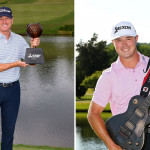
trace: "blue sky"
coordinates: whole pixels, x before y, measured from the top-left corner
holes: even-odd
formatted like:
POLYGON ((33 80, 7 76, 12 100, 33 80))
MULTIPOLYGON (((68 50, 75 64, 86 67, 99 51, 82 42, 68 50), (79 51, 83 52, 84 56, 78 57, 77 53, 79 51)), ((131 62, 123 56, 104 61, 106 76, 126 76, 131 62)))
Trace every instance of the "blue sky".
POLYGON ((103 40, 107 41, 108 45, 111 41, 111 32, 112 26, 121 21, 127 21, 131 22, 134 26, 139 36, 139 42, 143 42, 150 43, 150 1, 148 0, 122 0, 124 1, 118 0, 75 0, 75 44, 77 44, 81 41, 86 42, 92 37, 93 33, 97 33, 98 35, 98 41, 103 40))

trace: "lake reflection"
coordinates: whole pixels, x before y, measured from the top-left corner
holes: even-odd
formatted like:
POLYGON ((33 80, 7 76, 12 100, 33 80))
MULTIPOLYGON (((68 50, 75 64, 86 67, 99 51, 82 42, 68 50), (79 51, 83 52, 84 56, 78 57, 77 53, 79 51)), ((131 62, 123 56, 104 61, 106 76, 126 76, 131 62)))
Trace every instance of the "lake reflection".
POLYGON ((97 136, 91 128, 91 127, 88 122, 87 117, 87 113, 77 113, 76 116, 77 114, 76 123, 76 150, 107 150, 106 146, 104 144, 97 136), (84 117, 79 117, 82 116, 84 117))
MULTIPOLYGON (((26 68, 21 68, 21 76, 20 80, 22 92, 21 103, 19 114, 16 126, 14 144, 41 145, 45 145, 59 147, 74 147, 74 37, 54 37, 42 36, 41 39, 41 43, 39 47, 42 47, 44 50, 45 64, 41 65, 37 65, 33 67, 30 66, 26 68)), ((30 38, 25 37, 28 42, 30 38)))

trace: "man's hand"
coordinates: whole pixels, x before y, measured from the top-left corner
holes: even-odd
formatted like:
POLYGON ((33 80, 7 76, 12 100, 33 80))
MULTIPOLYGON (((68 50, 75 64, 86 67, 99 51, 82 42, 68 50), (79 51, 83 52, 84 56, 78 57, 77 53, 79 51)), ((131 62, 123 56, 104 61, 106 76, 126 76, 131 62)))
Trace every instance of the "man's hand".
POLYGON ((18 61, 10 63, 6 63, 4 64, 0 63, 0 72, 10 69, 14 67, 25 67, 29 65, 27 64, 26 63, 19 60, 18 61))
POLYGON ((115 144, 111 146, 112 147, 107 149, 111 150, 122 150, 122 148, 118 145, 115 144))
POLYGON ((92 128, 99 138, 103 141, 106 146, 107 146, 108 150, 122 150, 122 148, 114 143, 114 142, 109 135, 106 128, 105 123, 102 117, 101 118, 101 114, 104 109, 105 108, 101 106, 92 101, 89 108, 88 113, 88 120, 92 128))
POLYGON ((39 46, 40 42, 40 38, 31 38, 30 40, 31 48, 33 48, 39 46))
POLYGON ((29 65, 27 64, 26 63, 19 60, 15 62, 17 67, 25 67, 29 65))

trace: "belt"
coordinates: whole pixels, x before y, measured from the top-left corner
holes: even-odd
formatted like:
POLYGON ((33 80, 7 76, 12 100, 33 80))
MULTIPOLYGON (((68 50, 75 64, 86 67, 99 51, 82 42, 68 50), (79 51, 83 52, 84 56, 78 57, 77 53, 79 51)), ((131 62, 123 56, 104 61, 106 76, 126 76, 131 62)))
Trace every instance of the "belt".
POLYGON ((4 87, 8 87, 12 86, 19 81, 17 79, 17 81, 9 83, 0 83, 0 86, 4 87))

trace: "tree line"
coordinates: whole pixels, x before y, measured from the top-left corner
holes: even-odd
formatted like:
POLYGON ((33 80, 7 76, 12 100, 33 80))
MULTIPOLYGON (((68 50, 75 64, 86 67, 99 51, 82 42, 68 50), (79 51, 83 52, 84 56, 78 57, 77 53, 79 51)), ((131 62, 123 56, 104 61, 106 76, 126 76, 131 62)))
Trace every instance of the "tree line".
MULTIPOLYGON (((95 33, 94 33, 92 38, 85 43, 81 41, 76 46, 76 51, 78 52, 78 56, 76 58, 76 96, 79 98, 84 95, 88 88, 94 88, 99 77, 104 69, 110 67, 111 63, 115 61, 116 60, 118 56, 112 43, 111 43, 107 45, 107 42, 105 41, 97 41, 98 37, 99 36, 95 33)), ((141 53, 147 56, 150 56, 150 43, 137 43, 137 50, 141 53)))

